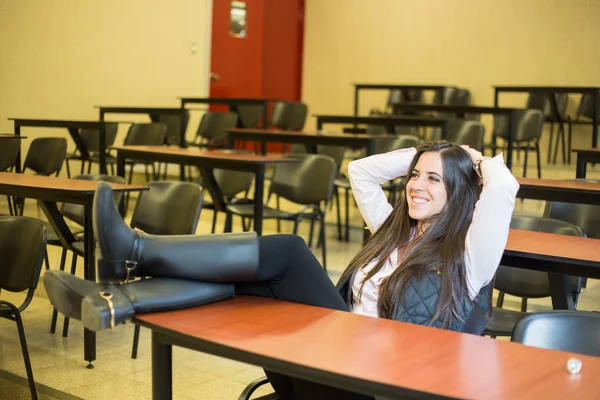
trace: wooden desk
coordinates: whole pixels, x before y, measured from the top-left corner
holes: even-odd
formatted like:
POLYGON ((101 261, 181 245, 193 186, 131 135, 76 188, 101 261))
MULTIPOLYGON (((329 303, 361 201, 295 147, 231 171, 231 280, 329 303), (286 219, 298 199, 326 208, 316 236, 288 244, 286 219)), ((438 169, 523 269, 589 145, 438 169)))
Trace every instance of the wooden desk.
MULTIPOLYGON (((517 197, 524 198, 551 201, 575 203, 585 204, 600 205, 600 183, 587 182, 571 180, 558 180, 546 179, 524 178, 516 178, 520 185, 517 197)), ((600 151, 597 152, 600 156, 600 151)))
POLYGON ((576 178, 581 179, 587 178, 586 177, 587 163, 600 163, 600 148, 590 148, 586 149, 573 149, 572 151, 576 153, 577 155, 576 178))
POLYGON ((235 299, 186 310, 135 316, 134 321, 152 330, 153 400, 172 399, 172 345, 179 346, 260 366, 281 373, 361 393, 397 398, 440 399, 444 398, 499 399, 595 398, 600 390, 600 358, 532 347, 488 338, 310 306, 256 297, 239 296, 235 299), (583 363, 581 374, 573 378, 565 367, 570 357, 578 357, 583 363))
POLYGON ((547 94, 551 104, 553 114, 561 128, 563 123, 562 116, 559 112, 555 94, 557 93, 590 94, 595 94, 594 99, 594 111, 592 121, 593 125, 592 130, 592 143, 591 147, 598 148, 598 125, 600 109, 600 87, 580 86, 535 86, 537 85, 528 86, 494 85, 494 105, 498 107, 499 101, 499 95, 501 92, 526 93, 547 94))
POLYGON ((327 145, 344 146, 354 148, 365 148, 368 156, 375 153, 375 143, 379 140, 392 140, 397 137, 394 135, 345 134, 331 133, 285 131, 275 130, 252 129, 231 129, 226 131, 228 138, 230 147, 233 147, 233 140, 251 140, 261 142, 261 152, 266 155, 266 142, 300 143, 305 145, 310 153, 316 153, 316 145, 327 145))
MULTIPOLYGON (((97 182, 89 181, 11 173, 0 173, 0 194, 25 198, 33 198, 39 200, 40 206, 63 245, 68 246, 76 240, 73 236, 57 206, 56 202, 80 204, 84 206, 84 279, 96 281, 95 258, 95 248, 92 219, 92 213, 93 199, 96 188, 97 182)), ((90 363, 96 359, 95 332, 85 330, 84 338, 85 346, 85 360, 90 363)), ((127 192, 147 190, 145 186, 117 184, 110 184, 115 192, 127 192)))
POLYGON ((446 138, 447 128, 447 121, 444 119, 439 119, 431 117, 409 116, 361 116, 339 115, 314 115, 317 119, 317 130, 322 132, 324 124, 362 124, 383 125, 387 126, 390 132, 394 126, 407 126, 430 127, 434 127, 441 128, 442 132, 442 138, 446 138))
MULTIPOLYGON (((45 119, 18 118, 7 118, 14 122, 14 131, 15 135, 21 135, 21 127, 35 127, 58 128, 65 128, 67 129, 77 148, 83 156, 88 157, 87 149, 79 134, 79 129, 96 129, 100 131, 99 144, 99 160, 101 173, 106 173, 105 146, 105 132, 104 123, 97 121, 65 120, 45 119)), ((21 155, 19 150, 16 165, 16 172, 21 172, 21 155)))
POLYGON ((501 261, 502 265, 548 272, 551 288, 553 309, 574 309, 570 279, 568 275, 600 279, 600 239, 586 238, 522 230, 510 229, 508 241, 501 261))
POLYGON ((283 157, 282 155, 260 155, 227 153, 214 150, 209 151, 192 148, 180 148, 156 146, 114 146, 110 148, 117 150, 118 175, 124 176, 124 170, 125 160, 130 159, 145 161, 154 161, 184 165, 191 165, 200 167, 203 175, 203 186, 208 190, 212 197, 217 211, 225 211, 225 205, 222 194, 211 170, 217 168, 255 173, 254 224, 255 230, 260 236, 262 232, 265 166, 268 164, 295 163, 296 159, 283 157))

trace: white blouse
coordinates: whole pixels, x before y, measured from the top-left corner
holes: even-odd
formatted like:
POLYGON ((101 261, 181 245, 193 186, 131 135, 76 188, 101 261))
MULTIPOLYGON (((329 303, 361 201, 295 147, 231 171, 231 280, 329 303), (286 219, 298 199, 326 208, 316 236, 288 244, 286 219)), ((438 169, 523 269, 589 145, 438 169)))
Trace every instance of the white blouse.
MULTIPOLYGON (((517 181, 505 165, 502 154, 481 163, 483 182, 483 189, 475 207, 473 218, 465 239, 465 260, 469 295, 473 300, 482 288, 491 281, 497 269, 507 242, 510 222, 519 185, 517 181)), ((373 233, 382 225, 392 211, 392 207, 381 187, 385 182, 406 175, 410 164, 416 153, 416 148, 398 150, 361 159, 350 162, 348 167, 349 177, 354 197, 369 230, 373 233)), ((352 284, 353 307, 352 312, 365 315, 377 317, 377 306, 379 294, 379 287, 383 279, 390 275, 399 265, 399 251, 392 252, 388 260, 378 272, 365 283, 361 297, 358 297, 360 287, 367 274, 375 265, 376 259, 358 271, 352 284)))

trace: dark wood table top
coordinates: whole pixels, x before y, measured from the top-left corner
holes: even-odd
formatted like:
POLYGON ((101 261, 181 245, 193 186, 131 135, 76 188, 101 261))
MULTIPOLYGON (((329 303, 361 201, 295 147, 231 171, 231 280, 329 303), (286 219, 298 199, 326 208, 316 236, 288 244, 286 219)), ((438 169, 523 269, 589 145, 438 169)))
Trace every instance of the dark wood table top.
POLYGON ((280 154, 260 155, 250 154, 230 153, 218 150, 203 150, 196 148, 184 148, 160 146, 129 146, 124 145, 120 146, 111 146, 110 148, 126 154, 128 153, 133 155, 138 154, 161 155, 185 158, 189 158, 231 161, 240 161, 258 164, 279 163, 294 163, 298 161, 292 158, 286 157, 280 154))
POLYGON ((25 139, 28 137, 19 135, 11 134, 0 134, 0 139, 15 139, 20 140, 25 139))
POLYGON ((600 91, 600 86, 584 86, 550 85, 491 85, 496 91, 513 92, 545 92, 568 93, 592 93, 600 91))
POLYGON ((538 258, 555 258, 576 263, 580 262, 587 265, 594 265, 598 267, 598 273, 600 273, 600 239, 588 238, 514 229, 510 229, 509 237, 505 249, 505 253, 510 254, 525 253, 533 255, 538 258))
POLYGON ((415 394, 420 398, 436 398, 445 397, 479 399, 595 398, 600 391, 600 358, 531 347, 499 340, 333 310, 257 297, 239 296, 235 299, 184 310, 135 316, 136 321, 173 340, 178 345, 264 367, 355 391, 393 397, 415 394), (582 373, 574 377, 566 369, 567 360, 575 356, 583 361, 582 373))
POLYGON ((102 122, 95 120, 58 119, 30 118, 8 118, 8 120, 12 120, 16 125, 32 127, 49 127, 72 128, 99 128, 102 122))
POLYGON ((397 135, 385 134, 358 134, 329 132, 320 132, 290 131, 272 129, 244 128, 234 128, 225 130, 225 132, 230 132, 239 135, 251 135, 256 137, 260 136, 277 138, 282 136, 297 137, 310 137, 339 138, 360 140, 371 139, 386 139, 397 138, 397 135))
POLYGON ((153 113, 174 114, 178 114, 182 111, 180 107, 156 107, 134 106, 95 106, 95 108, 98 108, 101 112, 106 113, 153 113))
POLYGON ((369 116, 347 115, 339 115, 317 114, 313 116, 316 117, 318 122, 329 123, 348 123, 381 125, 386 124, 409 125, 416 125, 436 127, 443 127, 448 120, 438 118, 407 115, 377 115, 369 116))
POLYGON ((409 103, 400 103, 394 104, 394 108, 398 110, 417 111, 436 111, 449 113, 466 114, 470 113, 473 114, 493 114, 506 115, 520 108, 495 107, 491 106, 461 106, 447 105, 431 104, 409 103))
POLYGON ((355 88, 360 89, 405 89, 428 90, 438 90, 451 87, 457 87, 454 85, 443 85, 421 84, 393 84, 371 83, 354 83, 355 88))
POLYGON ((519 191, 516 197, 542 200, 586 204, 600 205, 600 183, 570 180, 538 179, 534 178, 516 178, 520 185, 519 191))
POLYGON ((600 154, 600 148, 579 148, 577 149, 572 149, 572 152, 581 153, 586 154, 584 153, 595 154, 600 154))
POLYGON ((278 101, 277 99, 265 98, 235 98, 213 97, 178 97, 179 100, 184 103, 216 104, 228 105, 231 104, 235 105, 244 104, 262 104, 265 102, 269 102, 278 101))

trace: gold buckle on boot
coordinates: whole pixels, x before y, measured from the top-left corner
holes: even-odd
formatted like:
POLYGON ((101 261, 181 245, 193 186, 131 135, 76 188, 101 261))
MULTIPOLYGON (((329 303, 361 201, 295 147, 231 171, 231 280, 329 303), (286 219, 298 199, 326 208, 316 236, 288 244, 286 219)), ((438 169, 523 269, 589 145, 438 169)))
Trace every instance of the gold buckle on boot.
POLYGON ((125 282, 127 282, 131 279, 130 274, 133 271, 137 268, 139 262, 127 260, 125 262, 125 269, 126 273, 125 282))
POLYGON ((115 314, 114 305, 111 299, 112 299, 113 295, 111 292, 105 291, 101 291, 100 293, 100 297, 106 301, 108 305, 110 313, 110 329, 114 329, 115 323, 115 314))

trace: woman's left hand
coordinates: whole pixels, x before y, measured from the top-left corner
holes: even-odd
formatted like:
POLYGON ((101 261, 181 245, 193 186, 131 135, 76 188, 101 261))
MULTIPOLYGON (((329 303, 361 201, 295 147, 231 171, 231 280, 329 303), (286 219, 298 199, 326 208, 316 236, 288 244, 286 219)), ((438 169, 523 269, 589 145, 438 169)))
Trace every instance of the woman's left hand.
POLYGON ((462 148, 468 153, 472 160, 472 163, 474 163, 483 156, 482 153, 472 148, 471 148, 467 145, 461 145, 462 148))

